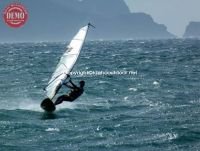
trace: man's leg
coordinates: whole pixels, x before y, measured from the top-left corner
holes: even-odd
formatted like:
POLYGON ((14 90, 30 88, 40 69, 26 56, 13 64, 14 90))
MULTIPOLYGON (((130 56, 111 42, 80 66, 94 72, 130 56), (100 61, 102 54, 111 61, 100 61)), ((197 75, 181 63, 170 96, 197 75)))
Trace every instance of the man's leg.
POLYGON ((67 95, 63 95, 59 97, 58 97, 54 104, 55 105, 61 104, 63 101, 67 101, 72 102, 72 99, 67 95))

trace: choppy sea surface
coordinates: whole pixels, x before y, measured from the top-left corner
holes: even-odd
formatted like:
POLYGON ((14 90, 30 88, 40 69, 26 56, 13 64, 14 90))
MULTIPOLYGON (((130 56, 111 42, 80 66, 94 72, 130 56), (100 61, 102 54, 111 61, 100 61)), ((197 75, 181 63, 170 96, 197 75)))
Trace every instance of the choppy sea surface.
MULTIPOLYGON (((172 150, 195 151, 200 149, 200 40, 183 40, 172 40, 126 41, 90 41, 85 44, 83 48, 79 59, 73 71, 137 71, 137 74, 131 75, 86 75, 72 76, 73 81, 76 83, 81 80, 85 80, 86 84, 85 89, 85 93, 73 103, 62 103, 53 114, 46 114, 40 107, 40 103, 45 97, 43 89, 47 84, 49 79, 66 47, 66 43, 18 43, 8 44, 4 43, 0 44, 0 151, 47 151, 63 151, 70 150, 74 151, 79 150, 88 151, 131 151, 136 150, 149 151, 172 150)), ((65 88, 63 88, 58 96, 69 91, 65 88)))

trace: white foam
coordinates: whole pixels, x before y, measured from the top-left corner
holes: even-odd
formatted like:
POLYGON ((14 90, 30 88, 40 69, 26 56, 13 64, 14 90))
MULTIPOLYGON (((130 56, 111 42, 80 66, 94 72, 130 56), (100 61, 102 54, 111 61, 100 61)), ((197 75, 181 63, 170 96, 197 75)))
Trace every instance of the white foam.
POLYGON ((96 130, 99 131, 100 131, 100 126, 98 126, 96 130))
POLYGON ((154 85, 159 85, 159 82, 158 81, 154 81, 153 84, 154 85))
POLYGON ((60 105, 56 106, 57 111, 58 110, 62 110, 67 108, 70 109, 75 109, 77 107, 76 103, 64 102, 60 105))
POLYGON ((125 101, 128 100, 129 97, 127 96, 125 97, 124 98, 125 101))
POLYGON ((45 131, 49 132, 56 131, 54 132, 59 132, 61 130, 57 128, 48 128, 46 129, 45 130, 45 131))
MULTIPOLYGON (((27 110, 39 112, 44 112, 42 108, 41 110, 40 103, 42 103, 38 100, 33 100, 29 98, 17 98, 19 99, 11 100, 6 100, 2 102, 5 102, 3 106, 1 104, 0 109, 12 110, 16 110, 18 109, 23 110, 27 110)), ((76 103, 64 102, 60 105, 56 106, 56 109, 59 110, 68 109, 66 108, 70 109, 74 109, 78 107, 77 106, 76 103)))
POLYGON ((24 101, 23 103, 23 101, 19 103, 19 105, 17 109, 28 110, 42 112, 42 110, 40 106, 40 103, 39 103, 35 101, 35 102, 31 100, 26 101, 28 100, 24 101))
MULTIPOLYGON (((0 100, 3 102, 0 107, 0 109, 13 110, 18 110, 16 109, 25 110, 40 112, 44 112, 44 111, 40 106, 40 104, 42 100, 35 100, 28 98, 15 98, 17 99, 9 100, 0 100)), ((70 109, 76 109, 83 108, 87 108, 88 105, 92 105, 90 103, 78 101, 76 102, 72 102, 74 103, 68 102, 64 102, 56 107, 56 111, 70 109)), ((104 103, 103 105, 105 105, 104 103)))
POLYGON ((29 98, 13 98, 13 100, 9 99, 10 100, 5 100, 1 101, 4 102, 0 107, 0 109, 13 110, 21 109, 22 110, 26 110, 37 111, 41 112, 43 110, 40 108, 40 104, 37 100, 33 100, 29 98))
POLYGON ((108 83, 106 81, 99 81, 99 85, 100 84, 108 83))
POLYGON ((168 140, 173 140, 177 138, 178 138, 178 134, 174 133, 165 133, 157 135, 158 138, 162 138, 165 139, 166 138, 168 140))
POLYGON ((116 128, 121 126, 121 124, 118 124, 113 127, 117 127, 116 128))
POLYGON ((127 90, 136 92, 137 90, 137 88, 130 88, 127 90))
POLYGON ((167 135, 169 140, 173 140, 177 138, 178 138, 178 134, 174 133, 167 133, 167 135))

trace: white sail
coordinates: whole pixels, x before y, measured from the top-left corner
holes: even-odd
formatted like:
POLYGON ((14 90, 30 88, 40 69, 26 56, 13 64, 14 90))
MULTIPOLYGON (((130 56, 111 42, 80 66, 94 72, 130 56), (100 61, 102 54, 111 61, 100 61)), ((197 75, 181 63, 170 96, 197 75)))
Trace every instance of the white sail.
POLYGON ((46 94, 49 99, 53 99, 56 94, 57 89, 64 83, 67 78, 67 75, 70 74, 70 73, 74 66, 77 60, 84 42, 90 25, 89 23, 87 26, 82 27, 79 31, 74 37, 70 43, 67 47, 67 49, 61 58, 57 66, 55 71, 52 76, 49 82, 48 81, 48 86, 45 88, 46 94))

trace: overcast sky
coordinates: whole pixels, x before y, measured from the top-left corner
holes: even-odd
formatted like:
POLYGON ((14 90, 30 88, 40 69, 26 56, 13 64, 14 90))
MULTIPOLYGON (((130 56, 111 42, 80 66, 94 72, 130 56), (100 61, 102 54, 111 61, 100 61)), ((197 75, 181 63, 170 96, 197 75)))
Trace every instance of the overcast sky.
POLYGON ((161 24, 165 24, 167 26, 168 30, 168 31, 181 37, 184 33, 186 27, 189 23, 191 21, 200 21, 200 0, 125 0, 129 6, 132 12, 144 12, 151 15, 156 22, 161 24))

